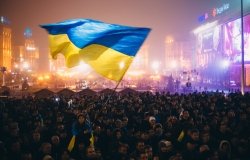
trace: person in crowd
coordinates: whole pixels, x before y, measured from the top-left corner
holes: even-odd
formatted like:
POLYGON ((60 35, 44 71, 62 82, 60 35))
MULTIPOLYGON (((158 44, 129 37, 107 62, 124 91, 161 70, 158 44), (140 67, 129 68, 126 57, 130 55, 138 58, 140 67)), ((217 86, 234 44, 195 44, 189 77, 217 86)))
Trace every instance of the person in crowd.
POLYGON ((120 143, 118 147, 118 150, 115 152, 114 153, 113 158, 119 160, 117 159, 122 160, 130 160, 128 153, 128 146, 129 145, 120 143))
POLYGON ((175 153, 172 142, 170 141, 165 140, 161 140, 159 143, 159 147, 158 147, 159 149, 158 156, 157 156, 159 160, 163 160, 168 159, 172 156, 176 154, 175 153))
POLYGON ((140 140, 139 139, 136 143, 136 150, 131 153, 130 156, 131 158, 138 159, 136 158, 140 157, 141 152, 142 153, 145 154, 145 149, 144 151, 145 147, 144 149, 145 145, 144 141, 140 140))
POLYGON ((199 134, 199 130, 197 129, 191 129, 187 138, 185 141, 184 146, 185 144, 185 150, 183 154, 184 159, 191 159, 196 160, 194 159, 199 159, 199 151, 200 145, 199 134))
POLYGON ((51 150, 52 156, 53 156, 55 160, 60 160, 60 156, 62 152, 62 147, 60 143, 60 139, 59 136, 55 135, 51 137, 51 143, 52 147, 51 150))
POLYGON ((220 142, 219 151, 219 158, 225 160, 230 160, 231 158, 231 146, 229 142, 225 140, 223 140, 220 142))
POLYGON ((39 152, 35 155, 34 159, 39 159, 37 160, 45 159, 43 158, 47 156, 48 157, 52 157, 53 159, 52 155, 52 151, 51 153, 52 149, 52 145, 48 142, 43 142, 40 147, 39 152))
POLYGON ((82 142, 86 145, 84 146, 88 146, 90 145, 91 129, 91 125, 88 121, 87 119, 87 115, 86 115, 82 113, 81 113, 77 116, 77 120, 72 124, 72 135, 75 136, 75 142, 74 146, 76 146, 81 142, 82 142))
POLYGON ((96 152, 95 148, 92 146, 90 146, 86 148, 86 160, 102 160, 102 157, 100 153, 96 152))

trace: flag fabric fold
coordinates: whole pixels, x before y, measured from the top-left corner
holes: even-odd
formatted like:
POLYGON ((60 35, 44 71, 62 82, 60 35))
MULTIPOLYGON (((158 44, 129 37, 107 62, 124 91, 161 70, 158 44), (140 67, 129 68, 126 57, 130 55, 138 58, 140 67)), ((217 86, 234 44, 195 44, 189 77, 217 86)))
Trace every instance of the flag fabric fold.
POLYGON ((83 61, 88 64, 98 73, 111 80, 120 81, 126 72, 144 41, 151 30, 148 28, 133 27, 114 24, 110 24, 99 21, 88 19, 76 19, 74 20, 69 20, 57 23, 41 25, 42 28, 46 29, 49 34, 49 39, 51 56, 54 58, 60 53, 65 56, 66 62, 67 67, 73 67, 79 65, 81 61, 83 61))

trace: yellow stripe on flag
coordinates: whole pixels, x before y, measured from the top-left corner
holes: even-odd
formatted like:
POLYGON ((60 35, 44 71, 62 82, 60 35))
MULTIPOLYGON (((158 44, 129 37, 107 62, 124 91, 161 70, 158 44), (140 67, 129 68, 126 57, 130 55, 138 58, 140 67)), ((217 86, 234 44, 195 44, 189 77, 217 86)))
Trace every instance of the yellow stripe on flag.
POLYGON ((72 43, 70 41, 67 35, 66 34, 62 34, 60 35, 49 35, 50 47, 51 54, 54 59, 58 55, 56 54, 61 53, 65 56, 66 62, 67 67, 73 67, 79 65, 81 61, 83 61, 88 64, 97 72, 107 78, 112 79, 110 80, 120 81, 132 62, 134 57, 135 56, 130 56, 117 51, 111 48, 106 47, 98 44, 92 44, 82 49, 81 49, 77 47, 72 43))
POLYGON ((184 136, 185 135, 183 129, 179 135, 177 140, 180 142, 183 140, 184 136))
POLYGON ((71 152, 74 147, 75 143, 75 135, 73 136, 72 137, 68 146, 68 151, 70 151, 71 152))
POLYGON ((90 145, 93 146, 94 146, 94 136, 92 132, 91 135, 91 136, 89 140, 90 140, 90 145))

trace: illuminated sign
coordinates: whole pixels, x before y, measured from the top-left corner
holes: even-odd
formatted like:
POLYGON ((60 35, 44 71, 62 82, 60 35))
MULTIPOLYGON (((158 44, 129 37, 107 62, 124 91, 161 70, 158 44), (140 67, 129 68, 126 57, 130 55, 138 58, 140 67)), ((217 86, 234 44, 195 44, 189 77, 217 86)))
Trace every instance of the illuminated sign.
POLYGON ((216 16, 221 14, 226 11, 230 8, 230 4, 228 3, 224 4, 220 7, 218 8, 213 8, 211 14, 211 15, 207 13, 204 14, 198 17, 198 21, 201 23, 206 21, 209 17, 209 16, 216 17, 216 16))
POLYGON ((3 24, 10 24, 10 22, 6 17, 2 16, 0 16, 0 23, 3 24))
POLYGON ((204 22, 207 18, 208 20, 208 13, 205 13, 205 14, 199 17, 198 20, 200 22, 204 22))
POLYGON ((30 28, 26 28, 24 32, 24 36, 27 38, 33 37, 32 36, 32 30, 30 28))
POLYGON ((212 16, 214 17, 220 14, 221 14, 227 10, 228 10, 230 5, 229 4, 228 2, 227 4, 225 4, 222 6, 218 8, 213 8, 212 12, 212 16))

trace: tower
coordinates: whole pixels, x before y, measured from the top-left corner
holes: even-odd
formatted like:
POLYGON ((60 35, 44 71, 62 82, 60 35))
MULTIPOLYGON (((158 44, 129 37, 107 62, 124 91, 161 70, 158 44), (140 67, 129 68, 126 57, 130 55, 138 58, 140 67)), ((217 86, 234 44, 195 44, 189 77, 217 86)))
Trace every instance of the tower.
POLYGON ((38 68, 39 51, 38 47, 36 47, 35 43, 32 37, 32 30, 30 28, 26 28, 24 32, 25 41, 24 42, 24 47, 21 47, 20 50, 20 64, 22 69, 28 71, 36 71, 38 68))
POLYGON ((9 25, 11 23, 5 17, 1 16, 0 19, 0 67, 6 67, 8 71, 9 70, 11 69, 12 51, 12 31, 9 25))

